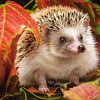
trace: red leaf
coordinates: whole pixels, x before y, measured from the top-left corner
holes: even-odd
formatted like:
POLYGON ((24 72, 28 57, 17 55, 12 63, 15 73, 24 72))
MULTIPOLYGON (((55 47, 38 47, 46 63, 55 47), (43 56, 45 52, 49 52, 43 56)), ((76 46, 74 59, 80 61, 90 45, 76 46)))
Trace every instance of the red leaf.
POLYGON ((100 14, 96 14, 96 24, 99 25, 100 25, 100 14))
MULTIPOLYGON (((5 75, 5 71, 3 66, 4 65, 0 64, 0 85, 3 83, 5 75)), ((0 61, 0 63, 1 63, 1 62, 0 61)))
POLYGON ((65 5, 70 6, 75 6, 73 2, 73 0, 36 0, 38 4, 38 6, 41 10, 41 8, 45 8, 49 6, 58 5, 60 5, 67 6, 65 5))
POLYGON ((73 0, 74 2, 83 3, 86 1, 84 0, 73 0))
POLYGON ((3 63, 1 64, 0 62, 0 69, 1 67, 0 71, 1 75, 0 73, 0 82, 8 79, 4 79, 6 73, 6 78, 7 78, 9 73, 10 73, 11 68, 13 67, 16 51, 16 44, 18 40, 18 36, 17 38, 15 38, 17 34, 19 34, 22 32, 19 32, 23 25, 29 27, 33 32, 35 36, 36 40, 36 45, 38 46, 40 43, 40 35, 39 28, 37 24, 31 17, 25 9, 18 4, 12 1, 7 1, 6 4, 4 4, 0 5, 0 58, 1 56, 0 61, 3 63), (3 74, 4 72, 5 74, 3 74))
MULTIPOLYGON (((40 38, 39 35, 38 27, 36 23, 34 21, 29 15, 21 6, 14 2, 10 1, 8 1, 5 5, 1 6, 0 11, 1 15, 0 13, 0 20, 1 18, 0 23, 0 31, 1 29, 0 33, 1 37, 0 38, 0 45, 3 49, 3 47, 8 47, 7 43, 10 42, 11 42, 12 38, 15 34, 17 31, 18 33, 18 31, 21 26, 22 25, 26 25, 28 27, 32 28, 32 30, 37 34, 35 34, 37 39, 39 40, 37 41, 41 41, 38 39, 40 38)), ((7 48, 6 49, 7 51, 7 48)))

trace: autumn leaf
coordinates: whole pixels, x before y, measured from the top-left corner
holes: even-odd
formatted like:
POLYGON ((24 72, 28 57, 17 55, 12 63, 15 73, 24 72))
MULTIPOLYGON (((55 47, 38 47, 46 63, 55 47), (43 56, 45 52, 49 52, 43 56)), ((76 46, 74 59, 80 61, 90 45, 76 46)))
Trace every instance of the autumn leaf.
POLYGON ((34 21, 26 10, 18 4, 12 1, 8 1, 4 4, 0 5, 0 68, 1 66, 0 73, 0 83, 2 84, 4 80, 4 84, 5 82, 6 84, 7 78, 9 75, 11 69, 14 65, 14 61, 16 52, 16 44, 18 40, 18 37, 17 40, 16 39, 17 35, 21 33, 20 30, 21 30, 23 26, 28 27, 32 30, 34 35, 36 39, 36 43, 37 47, 39 46, 40 42, 40 37, 39 28, 36 22, 34 21))
POLYGON ((0 66, 0 86, 3 82, 5 77, 5 70, 3 65, 1 63, 0 66))
POLYGON ((38 93, 38 89, 35 88, 35 87, 31 87, 27 89, 28 91, 34 93, 38 93))
POLYGON ((35 87, 30 87, 28 90, 29 92, 34 93, 46 94, 47 95, 50 97, 53 95, 55 95, 56 89, 57 88, 49 87, 49 89, 51 91, 49 91, 45 93, 39 92, 38 89, 34 88, 35 87))
POLYGON ((99 80, 95 83, 96 82, 87 83, 77 86, 73 88, 70 88, 70 90, 61 89, 63 94, 63 97, 66 98, 67 97, 72 100, 100 100, 100 87, 96 85, 99 81, 99 80))
POLYGON ((58 5, 60 5, 67 6, 65 5, 70 6, 75 6, 75 3, 74 5, 73 0, 36 0, 37 5, 38 3, 38 8, 40 9, 45 8, 49 6, 58 5))
POLYGON ((75 2, 80 3, 84 3, 86 1, 84 0, 72 0, 75 2))
POLYGON ((21 6, 14 2, 10 1, 6 2, 6 4, 2 5, 1 4, 0 11, 0 16, 1 14, 0 23, 1 21, 0 26, 0 30, 1 28, 0 34, 1 38, 0 36, 0 47, 3 47, 0 49, 6 48, 4 49, 8 50, 7 46, 8 48, 10 44, 9 42, 11 42, 12 38, 13 37, 15 36, 19 29, 22 25, 26 25, 28 27, 33 28, 31 29, 35 32, 33 33, 38 33, 38 34, 35 34, 37 39, 39 40, 40 36, 39 38, 39 35, 38 26, 37 25, 29 15, 26 10, 24 10, 21 6))

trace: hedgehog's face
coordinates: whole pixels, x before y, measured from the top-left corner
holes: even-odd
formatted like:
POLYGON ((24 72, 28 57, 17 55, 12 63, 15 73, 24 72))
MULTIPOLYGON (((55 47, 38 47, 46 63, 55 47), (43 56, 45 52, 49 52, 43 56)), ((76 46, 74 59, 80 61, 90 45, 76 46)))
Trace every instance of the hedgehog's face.
POLYGON ((80 30, 77 28, 73 28, 69 27, 69 28, 62 29, 61 31, 53 33, 50 35, 50 44, 49 42, 50 46, 50 49, 52 54, 56 56, 63 57, 67 57, 76 56, 85 52, 86 48, 84 44, 84 39, 87 38, 83 36, 86 34, 84 30, 80 30))

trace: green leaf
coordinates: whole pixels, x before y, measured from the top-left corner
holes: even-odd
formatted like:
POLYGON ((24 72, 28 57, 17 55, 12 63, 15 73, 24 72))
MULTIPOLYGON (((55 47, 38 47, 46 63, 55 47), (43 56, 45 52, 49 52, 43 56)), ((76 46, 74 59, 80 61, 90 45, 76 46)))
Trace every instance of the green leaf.
POLYGON ((49 97, 49 96, 45 94, 33 93, 29 92, 27 89, 23 88, 20 89, 24 94, 25 99, 23 100, 61 100, 62 99, 62 95, 61 94, 57 94, 54 96, 49 97))
POLYGON ((91 0, 84 0, 87 2, 91 2, 91 0))
POLYGON ((62 95, 61 93, 56 93, 56 95, 50 97, 46 94, 33 93, 29 92, 26 88, 23 87, 19 89, 19 93, 15 94, 10 93, 12 94, 7 94, 2 98, 4 99, 9 98, 6 100, 63 100, 62 95))
POLYGON ((100 25, 97 25, 96 28, 96 32, 99 36, 100 34, 100 25))

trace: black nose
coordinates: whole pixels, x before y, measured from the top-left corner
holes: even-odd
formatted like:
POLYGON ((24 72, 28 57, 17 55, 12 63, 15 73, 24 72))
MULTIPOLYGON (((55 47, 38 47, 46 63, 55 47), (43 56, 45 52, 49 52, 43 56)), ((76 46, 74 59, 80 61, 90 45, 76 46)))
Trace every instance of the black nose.
POLYGON ((82 45, 81 44, 78 48, 78 51, 81 53, 85 52, 85 47, 82 45))

